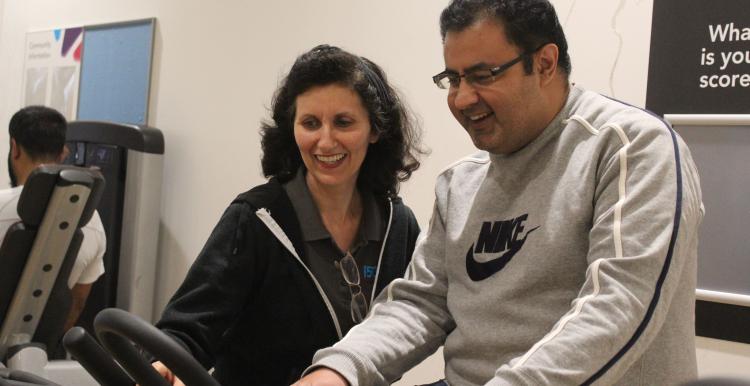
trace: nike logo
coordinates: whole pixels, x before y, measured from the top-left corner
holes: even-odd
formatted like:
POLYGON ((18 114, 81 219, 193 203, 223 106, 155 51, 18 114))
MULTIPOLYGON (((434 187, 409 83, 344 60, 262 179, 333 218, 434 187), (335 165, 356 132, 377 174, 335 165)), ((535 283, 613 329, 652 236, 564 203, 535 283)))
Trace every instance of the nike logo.
POLYGON ((503 269, 505 266, 523 246, 528 236, 539 227, 528 230, 522 239, 517 238, 524 229, 523 223, 529 215, 525 214, 514 219, 483 223, 477 242, 471 245, 466 255, 466 267, 468 276, 474 281, 480 281, 488 278, 503 269), (496 258, 485 262, 479 262, 475 260, 474 253, 497 253, 505 250, 503 254, 496 258))

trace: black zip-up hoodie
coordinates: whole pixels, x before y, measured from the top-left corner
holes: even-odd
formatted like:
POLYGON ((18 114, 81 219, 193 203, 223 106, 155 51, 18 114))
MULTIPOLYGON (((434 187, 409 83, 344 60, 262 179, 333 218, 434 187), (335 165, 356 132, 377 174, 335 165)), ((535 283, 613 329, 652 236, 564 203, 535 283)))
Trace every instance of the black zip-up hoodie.
MULTIPOLYGON (((312 356, 318 349, 330 346, 340 339, 328 301, 307 268, 304 244, 299 223, 290 201, 281 184, 272 178, 268 183, 256 187, 238 196, 225 212, 178 290, 168 304, 157 326, 177 340, 206 368, 215 367, 213 375, 223 386, 242 385, 288 385, 294 382, 311 362, 312 356), (277 223, 283 236, 270 230, 277 223)), ((389 219, 375 291, 379 293, 394 279, 402 277, 411 257, 420 228, 411 210, 398 197, 389 200, 376 198, 389 219)))

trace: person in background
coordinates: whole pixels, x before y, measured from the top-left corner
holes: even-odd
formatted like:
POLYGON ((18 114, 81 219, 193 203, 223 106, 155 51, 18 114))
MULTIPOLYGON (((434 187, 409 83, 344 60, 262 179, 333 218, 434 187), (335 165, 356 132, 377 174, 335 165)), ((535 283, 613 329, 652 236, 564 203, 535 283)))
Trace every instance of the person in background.
MULTIPOLYGON (((367 59, 332 46, 320 45, 298 57, 272 100, 272 120, 261 125, 262 168, 268 182, 239 195, 226 210, 156 326, 179 342, 207 369, 214 367, 213 376, 223 385, 282 385, 295 381, 310 363, 314 352, 341 339, 355 324, 362 321, 376 297, 395 279, 401 278, 410 260, 419 230, 415 216, 397 195, 400 182, 406 181, 419 165, 417 158, 423 152, 418 144, 418 129, 380 67, 367 59)), ((183 385, 182 381, 158 361, 153 365, 173 385, 183 385)))
POLYGON ((445 377, 440 385, 674 385, 696 378, 694 315, 698 228, 704 214, 698 175, 688 148, 667 123, 649 113, 571 84, 566 40, 552 5, 547 0, 452 0, 440 17, 445 70, 432 78, 438 87, 447 91, 448 107, 481 152, 457 162, 438 176, 433 217, 407 271, 408 280, 397 280, 388 287, 389 300, 376 305, 367 320, 334 346, 316 353, 310 371, 296 386, 347 385, 388 385, 444 344, 445 377))
MULTIPOLYGON (((20 220, 17 210, 17 204, 26 180, 34 169, 43 164, 61 163, 69 153, 65 143, 67 123, 63 115, 53 109, 42 106, 30 106, 21 109, 13 115, 9 123, 10 148, 8 156, 8 166, 11 188, 0 190, 0 238, 4 238, 10 226, 20 220)), ((104 272, 103 256, 106 250, 106 237, 99 214, 95 212, 88 224, 81 228, 84 237, 68 280, 68 285, 72 293, 72 304, 63 329, 66 331, 75 325, 84 306, 93 284, 104 272)))

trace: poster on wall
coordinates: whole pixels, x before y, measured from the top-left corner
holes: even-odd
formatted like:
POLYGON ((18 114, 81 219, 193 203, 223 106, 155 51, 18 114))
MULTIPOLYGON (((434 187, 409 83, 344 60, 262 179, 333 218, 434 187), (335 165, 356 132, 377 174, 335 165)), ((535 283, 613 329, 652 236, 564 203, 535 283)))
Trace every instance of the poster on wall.
POLYGON ((696 335, 750 344, 750 331, 747 327, 750 316, 750 242, 746 236, 750 221, 746 214, 750 212, 750 174, 736 171, 745 170, 750 159, 750 42, 750 0, 654 0, 646 107, 667 119, 689 147, 701 178, 702 199, 706 212, 698 234, 697 286, 695 319, 696 335))
POLYGON ((750 5, 747 0, 654 0, 646 107, 659 114, 750 114, 750 109, 750 5))
POLYGON ((22 102, 23 106, 34 105, 45 105, 60 111, 69 120, 75 119, 76 115, 80 74, 83 34, 83 27, 59 29, 47 31, 32 32, 27 34, 26 43, 25 62, 23 75, 22 102))

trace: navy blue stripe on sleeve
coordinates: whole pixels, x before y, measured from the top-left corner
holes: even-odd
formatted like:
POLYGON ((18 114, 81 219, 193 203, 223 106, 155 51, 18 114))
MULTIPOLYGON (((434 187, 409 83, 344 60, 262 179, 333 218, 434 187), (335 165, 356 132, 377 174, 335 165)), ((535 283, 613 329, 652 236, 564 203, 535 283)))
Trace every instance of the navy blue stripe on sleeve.
MULTIPOLYGON (((664 264, 661 271, 656 284, 655 292, 644 317, 642 321, 626 344, 599 370, 581 385, 589 385, 596 381, 620 360, 637 341, 641 336, 648 325, 659 302, 662 287, 670 267, 678 232, 682 206, 682 175, 679 149, 675 132, 670 125, 661 119, 664 123, 672 138, 675 156, 676 172, 676 203, 674 220, 673 221, 673 230, 664 264)), ((644 110, 652 115, 655 115, 648 111, 644 110)))

